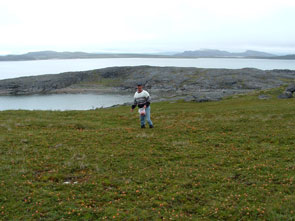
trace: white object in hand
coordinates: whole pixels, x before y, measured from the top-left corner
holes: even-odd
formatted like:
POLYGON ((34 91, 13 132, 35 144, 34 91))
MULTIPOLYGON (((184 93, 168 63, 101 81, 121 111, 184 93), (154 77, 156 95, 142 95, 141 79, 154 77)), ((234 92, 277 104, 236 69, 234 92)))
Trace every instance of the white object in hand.
POLYGON ((139 108, 139 110, 138 111, 140 115, 145 115, 146 114, 145 109, 146 108, 139 108))

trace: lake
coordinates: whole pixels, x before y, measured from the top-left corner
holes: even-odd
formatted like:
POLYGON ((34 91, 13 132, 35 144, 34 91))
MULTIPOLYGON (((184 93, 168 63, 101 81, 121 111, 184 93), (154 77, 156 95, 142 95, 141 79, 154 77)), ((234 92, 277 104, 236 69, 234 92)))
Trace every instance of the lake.
POLYGON ((250 59, 216 58, 179 59, 169 58, 102 58, 100 59, 78 59, 56 60, 19 61, 0 62, 0 80, 3 79, 25 76, 48 74, 54 74, 72 71, 82 71, 102 68, 116 66, 136 66, 140 65, 163 66, 192 67, 207 68, 222 68, 237 69, 249 67, 265 70, 278 69, 288 69, 295 70, 295 60, 284 60, 262 59, 250 59))
POLYGON ((21 109, 28 110, 62 110, 60 111, 69 110, 86 110, 105 107, 109 107, 117 104, 121 104, 133 101, 133 96, 111 95, 105 95, 83 94, 58 94, 56 95, 39 95, 17 96, 0 96, 0 110, 17 110, 21 109))

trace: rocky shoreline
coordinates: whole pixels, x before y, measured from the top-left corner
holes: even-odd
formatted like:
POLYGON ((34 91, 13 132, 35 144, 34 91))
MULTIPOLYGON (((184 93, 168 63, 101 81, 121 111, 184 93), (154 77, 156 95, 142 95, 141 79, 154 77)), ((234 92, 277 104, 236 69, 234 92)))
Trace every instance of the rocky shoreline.
POLYGON ((248 93, 255 90, 262 90, 274 88, 284 85, 294 84, 295 80, 295 71, 289 70, 262 70, 250 68, 238 69, 215 69, 193 68, 170 67, 137 66, 135 67, 115 67, 99 69, 89 71, 71 72, 58 74, 34 76, 3 80, 0 81, 0 95, 30 95, 34 94, 83 93, 108 94, 129 94, 134 92, 138 82, 142 83, 152 95, 155 100, 162 100, 181 99, 198 101, 198 102, 219 100, 227 96, 248 93))

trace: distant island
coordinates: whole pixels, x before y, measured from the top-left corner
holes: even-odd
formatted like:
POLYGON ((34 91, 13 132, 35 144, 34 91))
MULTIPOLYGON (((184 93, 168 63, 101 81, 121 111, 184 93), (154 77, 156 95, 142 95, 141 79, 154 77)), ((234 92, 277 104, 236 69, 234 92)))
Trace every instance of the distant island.
POLYGON ((182 53, 176 54, 176 56, 195 57, 275 57, 276 55, 268 53, 258 51, 248 50, 244 52, 240 53, 234 53, 226 51, 219 50, 205 49, 204 50, 186 51, 182 53))
POLYGON ((80 59, 103 58, 244 58, 267 59, 295 59, 295 54, 289 55, 280 56, 264 52, 249 50, 239 53, 234 53, 226 51, 218 50, 206 49, 204 50, 186 51, 179 53, 169 55, 165 54, 147 54, 125 53, 97 53, 75 52, 64 52, 48 51, 30 52, 25 54, 15 55, 6 55, 0 56, 0 61, 19 61, 38 60, 61 59, 80 59))
POLYGON ((182 53, 175 54, 174 56, 181 57, 185 57, 190 58, 188 57, 201 58, 199 57, 208 58, 247 58, 266 59, 295 59, 295 54, 280 56, 273 54, 259 51, 249 50, 244 51, 246 52, 234 53, 226 51, 210 49, 203 49, 205 50, 186 51, 182 53))
POLYGON ((289 55, 288 55, 276 57, 274 58, 285 59, 291 59, 289 60, 295 59, 295 54, 291 54, 289 55))
POLYGON ((134 58, 138 57, 145 58, 151 58, 149 57, 155 58, 168 57, 164 55, 137 54, 121 54, 109 53, 111 54, 104 53, 106 54, 97 53, 75 52, 67 52, 45 51, 40 51, 38 52, 30 52, 25 54, 15 55, 8 55, 0 56, 0 61, 18 61, 35 60, 39 60, 60 59, 81 59, 102 58, 134 58))

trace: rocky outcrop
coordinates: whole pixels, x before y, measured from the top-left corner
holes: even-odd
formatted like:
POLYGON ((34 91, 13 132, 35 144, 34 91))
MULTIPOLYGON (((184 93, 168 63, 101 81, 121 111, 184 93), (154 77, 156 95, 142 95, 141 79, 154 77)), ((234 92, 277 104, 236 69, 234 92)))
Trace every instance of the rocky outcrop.
POLYGON ((291 85, 290 85, 286 88, 286 92, 294 93, 295 91, 295 85, 293 84, 291 85))
POLYGON ((273 98, 269 95, 262 94, 257 97, 261 100, 267 100, 273 98))
POLYGON ((290 92, 285 92, 281 94, 277 97, 280 99, 286 99, 294 97, 292 96, 294 95, 290 92))
POLYGON ((23 77, 14 79, 0 80, 0 95, 18 95, 41 94, 46 94, 59 89, 65 88, 69 86, 80 82, 89 77, 89 73, 74 72, 76 73, 66 73, 55 75, 44 75, 29 77, 23 77))
POLYGON ((291 85, 290 85, 286 88, 284 92, 277 97, 280 99, 284 99, 293 98, 293 95, 295 91, 295 85, 293 84, 291 85))
POLYGON ((0 95, 19 95, 57 93, 85 93, 89 92, 106 93, 127 93, 134 92, 137 83, 141 83, 152 93, 153 97, 162 98, 180 98, 194 100, 201 102, 213 100, 219 100, 224 97, 235 94, 247 93, 254 90, 259 90, 273 88, 286 84, 289 81, 294 81, 295 77, 295 71, 285 70, 278 70, 266 71, 248 68, 235 70, 229 69, 214 69, 192 68, 169 67, 136 66, 138 67, 116 67, 100 69, 88 71, 65 73, 54 75, 46 75, 4 80, 0 81, 0 95))

